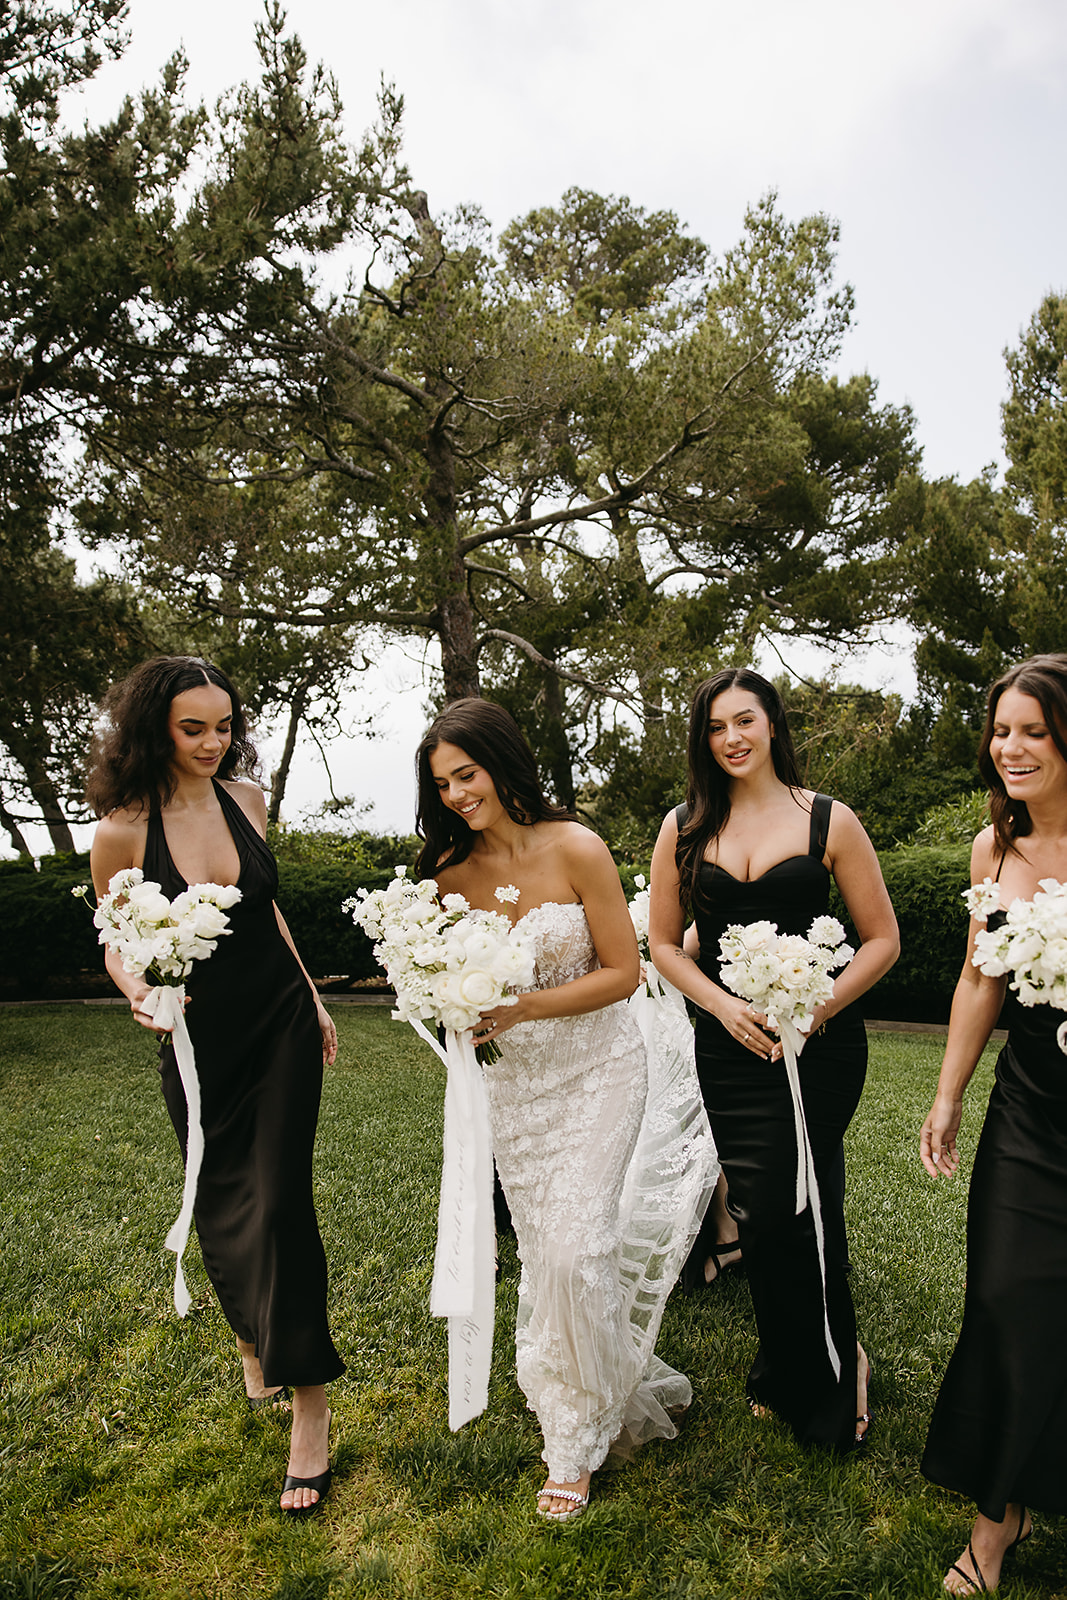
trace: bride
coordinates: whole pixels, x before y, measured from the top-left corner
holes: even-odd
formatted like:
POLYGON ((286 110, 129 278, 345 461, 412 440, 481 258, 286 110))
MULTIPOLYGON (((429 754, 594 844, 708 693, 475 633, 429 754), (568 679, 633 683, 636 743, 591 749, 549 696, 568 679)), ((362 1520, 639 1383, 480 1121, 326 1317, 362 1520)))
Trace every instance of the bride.
POLYGON ((496 888, 517 888, 519 901, 505 908, 535 943, 535 988, 484 1014, 473 1032, 476 1044, 497 1040, 501 1057, 485 1070, 495 1160, 513 1218, 522 1265, 516 1335, 518 1381, 541 1426, 548 1475, 536 1508, 556 1522, 578 1516, 588 1503, 590 1480, 613 1446, 621 1454, 650 1438, 676 1436, 672 1415, 691 1401, 691 1384, 652 1353, 662 1310, 700 1216, 694 1216, 715 1176, 694 1070, 678 1050, 676 1078, 683 1088, 667 1119, 645 1119, 648 1068, 642 1034, 626 1001, 639 985, 640 967, 634 931, 615 865, 603 841, 544 797, 532 753, 507 711, 479 698, 451 703, 433 724, 417 750, 419 875, 435 877, 441 894, 460 893, 474 908, 499 911, 496 888), (639 1219, 658 1214, 659 1238, 639 1219))

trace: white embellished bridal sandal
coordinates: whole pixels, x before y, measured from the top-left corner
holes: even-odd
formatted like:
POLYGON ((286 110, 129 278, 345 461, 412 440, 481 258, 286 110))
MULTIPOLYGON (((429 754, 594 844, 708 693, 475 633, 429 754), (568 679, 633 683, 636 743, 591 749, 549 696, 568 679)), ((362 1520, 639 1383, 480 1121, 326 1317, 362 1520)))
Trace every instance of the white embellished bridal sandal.
POLYGON ((589 1488, 583 1494, 577 1491, 565 1488, 557 1487, 549 1481, 538 1495, 538 1502, 547 1499, 551 1501, 562 1500, 574 1503, 566 1509, 554 1510, 549 1506, 542 1509, 540 1502, 536 1507, 538 1515, 554 1523, 559 1523, 574 1519, 582 1514, 589 1504, 589 1488))

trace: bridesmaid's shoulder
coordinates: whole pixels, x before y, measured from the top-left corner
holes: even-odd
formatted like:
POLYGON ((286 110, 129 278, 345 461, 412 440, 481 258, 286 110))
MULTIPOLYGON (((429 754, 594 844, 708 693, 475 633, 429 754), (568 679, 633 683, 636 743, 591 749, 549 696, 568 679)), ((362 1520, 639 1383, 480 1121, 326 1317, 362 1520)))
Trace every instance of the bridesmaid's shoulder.
POLYGON ((566 863, 574 867, 602 865, 612 860, 610 851, 604 840, 591 829, 578 822, 566 820, 549 824, 553 829, 552 844, 560 851, 566 863))
POLYGON ((111 849, 126 843, 136 844, 144 839, 147 831, 149 812, 147 805, 118 808, 100 817, 94 830, 93 845, 111 849))
POLYGON ((219 780, 223 787, 240 806, 259 833, 265 837, 267 825, 267 808, 264 790, 252 779, 235 779, 219 780))
POLYGON ((1000 853, 996 844, 995 833, 992 823, 979 833, 974 839, 971 852, 971 869, 972 881, 979 882, 986 876, 994 876, 1000 863, 1000 853))
POLYGON ((90 863, 94 886, 98 894, 105 892, 110 881, 116 872, 132 867, 142 867, 145 854, 149 812, 147 806, 143 808, 119 808, 102 816, 95 827, 90 853, 90 863))

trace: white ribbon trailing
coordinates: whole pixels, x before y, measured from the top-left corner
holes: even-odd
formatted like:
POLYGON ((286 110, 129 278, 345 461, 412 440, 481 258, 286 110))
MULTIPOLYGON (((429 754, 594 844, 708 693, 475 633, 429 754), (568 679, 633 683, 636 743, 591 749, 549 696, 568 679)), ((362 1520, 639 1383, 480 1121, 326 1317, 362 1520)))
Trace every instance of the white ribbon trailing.
POLYGON ((447 1030, 444 1049, 421 1021, 411 1019, 411 1025, 447 1066, 444 1112, 443 1158, 435 1258, 430 1305, 431 1315, 448 1319, 449 1371, 449 1428, 455 1432, 487 1407, 495 1309, 495 1237, 492 1206, 493 1166, 488 1104, 483 1077, 470 1033, 447 1030))
POLYGON ((804 1113, 798 1067, 798 1059, 807 1040, 792 1021, 768 1016, 768 1020, 778 1031, 782 1044, 784 1061, 794 1109, 797 1147, 796 1210, 798 1216, 810 1202, 815 1233, 822 1288, 826 1348, 836 1377, 840 1378, 841 1360, 831 1336, 826 1291, 825 1243, 820 1200, 813 1156, 804 1113))
POLYGON ((182 1269, 182 1260, 188 1241, 204 1147, 204 1138, 201 1119, 201 1098, 194 1051, 184 1015, 185 985, 165 985, 152 988, 141 1002, 141 1009, 153 1017, 158 1026, 171 1031, 176 1061, 188 1108, 188 1127, 184 1186, 181 1208, 165 1239, 165 1248, 177 1254, 173 1295, 176 1311, 184 1318, 192 1304, 182 1269))

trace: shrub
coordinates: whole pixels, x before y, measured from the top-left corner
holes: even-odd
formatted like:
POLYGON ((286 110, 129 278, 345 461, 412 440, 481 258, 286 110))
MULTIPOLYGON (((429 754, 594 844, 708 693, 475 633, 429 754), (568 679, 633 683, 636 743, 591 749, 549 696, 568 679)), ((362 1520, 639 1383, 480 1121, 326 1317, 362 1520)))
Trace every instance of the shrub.
POLYGON ((933 807, 925 814, 921 823, 909 843, 921 846, 945 846, 970 844, 974 837, 988 825, 990 820, 988 790, 982 789, 973 791, 950 802, 933 807))
POLYGON ((946 1021, 966 950, 968 916, 961 896, 969 883, 970 844, 938 848, 903 846, 882 854, 879 860, 900 928, 901 953, 897 963, 864 998, 863 1007, 867 1017, 899 1018, 917 1021, 946 1021))
MULTIPOLYGON (((966 947, 967 916, 960 896, 968 881, 968 846, 938 848, 904 847, 882 854, 883 871, 900 925, 903 952, 899 962, 864 999, 867 1016, 929 1020, 945 1020, 966 947)), ((87 857, 45 858, 39 872, 23 862, 7 862, 0 873, 0 972, 6 992, 25 997, 75 992, 101 992, 103 956, 87 908, 71 896, 71 887, 88 879, 87 857)), ((315 978, 336 989, 380 975, 368 939, 340 907, 359 887, 384 888, 392 875, 392 867, 365 868, 345 860, 280 861, 278 900, 304 963, 315 978)), ((637 861, 619 869, 627 895, 633 896, 635 872, 648 872, 647 862, 637 861)), ((835 914, 844 914, 838 901, 835 914)))

